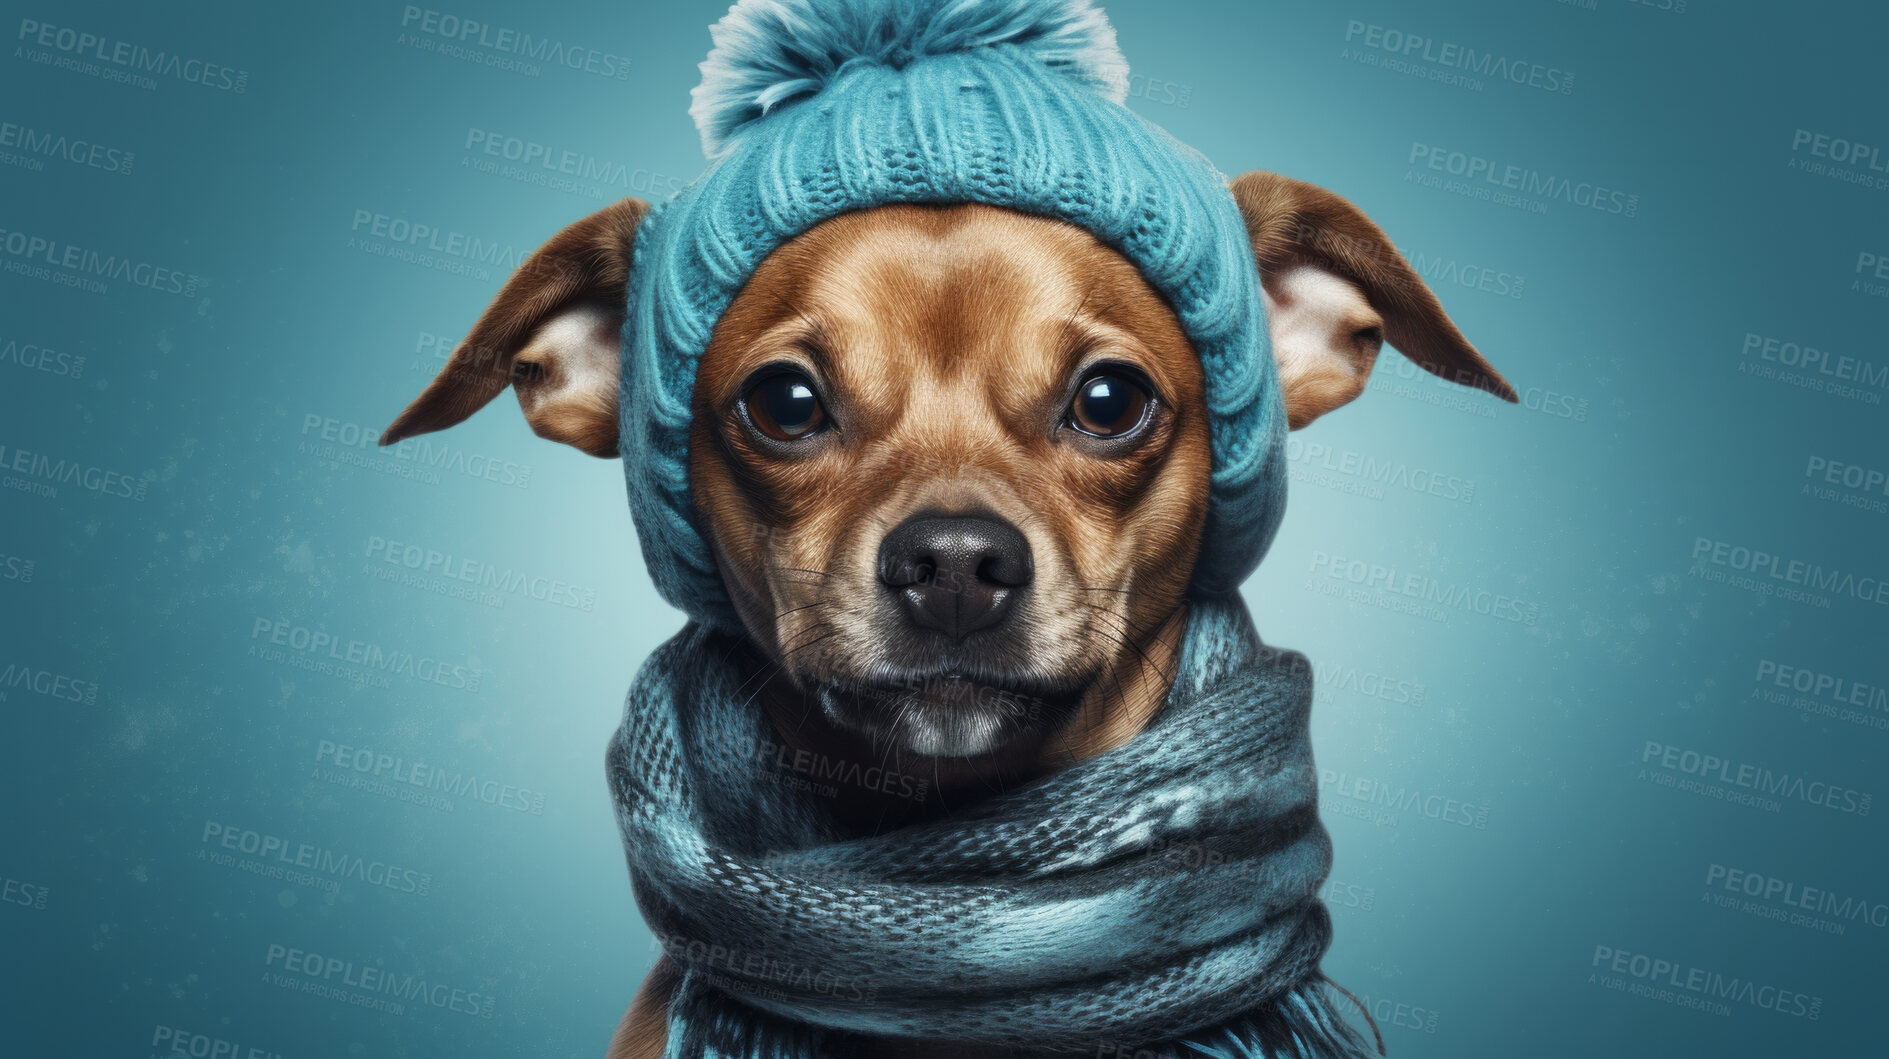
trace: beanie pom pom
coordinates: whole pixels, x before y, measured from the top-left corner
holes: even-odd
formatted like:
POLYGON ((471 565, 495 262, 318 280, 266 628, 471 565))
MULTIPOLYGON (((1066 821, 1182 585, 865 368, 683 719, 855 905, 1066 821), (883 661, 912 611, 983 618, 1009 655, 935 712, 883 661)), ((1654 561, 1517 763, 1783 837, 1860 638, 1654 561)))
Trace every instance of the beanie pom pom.
POLYGON ((781 106, 818 93, 847 63, 860 60, 899 68, 921 57, 999 45, 1017 46, 1046 67, 1087 85, 1113 103, 1126 100, 1127 66, 1116 44, 1114 30, 1092 0, 739 0, 711 30, 714 47, 700 67, 704 79, 692 92, 691 112, 707 155, 715 158, 742 127, 781 106))

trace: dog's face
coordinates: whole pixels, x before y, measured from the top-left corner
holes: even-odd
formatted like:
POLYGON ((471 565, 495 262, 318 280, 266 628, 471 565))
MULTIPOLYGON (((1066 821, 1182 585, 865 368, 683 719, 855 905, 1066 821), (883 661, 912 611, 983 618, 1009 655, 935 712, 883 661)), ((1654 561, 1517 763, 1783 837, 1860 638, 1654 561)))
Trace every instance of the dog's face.
MULTIPOLYGON (((1204 525, 1210 468, 1202 370, 1174 314, 1127 260, 1075 226, 986 206, 883 206, 834 218, 785 243, 763 262, 719 321, 696 375, 690 455, 691 486, 731 598, 753 640, 835 727, 934 760, 974 758, 1101 710, 1159 665, 1160 631, 1175 629, 1204 525)), ((1515 400, 1514 392, 1466 341, 1382 231, 1336 194, 1260 171, 1232 182, 1260 271, 1289 425, 1299 428, 1360 394, 1384 340, 1435 374, 1515 400)), ((460 422, 511 384, 534 430, 600 456, 616 451, 616 372, 633 234, 648 206, 627 199, 563 230, 521 266, 433 383, 386 431, 382 444, 460 422)))
POLYGON ((691 482, 738 613, 753 636, 835 724, 924 756, 967 757, 992 751, 1011 737, 1065 722, 1084 691, 1121 666, 1182 599, 1204 524, 1210 470, 1202 370, 1174 314, 1127 260, 1075 226, 995 208, 898 206, 839 216, 787 243, 765 261, 721 319, 697 374, 691 447, 691 482))

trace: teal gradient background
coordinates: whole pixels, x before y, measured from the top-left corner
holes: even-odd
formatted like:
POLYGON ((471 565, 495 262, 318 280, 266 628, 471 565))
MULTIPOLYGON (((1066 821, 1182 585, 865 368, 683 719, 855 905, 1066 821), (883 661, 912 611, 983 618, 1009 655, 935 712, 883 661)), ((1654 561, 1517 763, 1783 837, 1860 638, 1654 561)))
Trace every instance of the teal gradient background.
MULTIPOLYGON (((7 3, 0 67, 0 745, 0 1055, 155 1057, 200 1033, 251 1057, 597 1056, 656 950, 634 909, 603 778, 602 754, 636 665, 681 625, 643 573, 616 466, 533 438, 509 398, 435 439, 436 471, 346 442, 384 426, 425 383, 522 255, 565 224, 621 195, 662 196, 702 168, 687 102, 720 2, 280 6, 7 3), (448 987, 396 1014, 272 982, 290 948, 448 987), (249 832, 398 868, 393 886, 348 877, 331 888, 220 864, 221 835, 249 832), (524 573, 546 589, 467 599, 400 582, 388 541, 524 573), (478 779, 477 794, 419 803, 347 784, 328 743, 478 779), (449 56, 433 15, 511 29, 597 60, 585 71, 470 44, 449 56), (487 263, 444 254, 449 270, 390 255, 375 215, 496 246, 487 263), (601 179, 514 179, 481 145, 510 138, 579 156, 601 179), (412 660, 365 680, 312 668, 281 629, 412 660), (62 47, 59 28, 190 62, 127 84, 111 62, 62 47), (85 285, 28 249, 53 243, 149 266, 85 285), (38 457, 83 469, 77 480, 46 483, 38 457)), ((1604 0, 1342 5, 1120 1, 1106 5, 1136 77, 1133 105, 1231 172, 1269 168, 1334 189, 1370 213, 1423 268, 1454 319, 1527 399, 1517 408, 1421 375, 1388 351, 1360 401, 1294 436, 1292 500, 1278 541, 1246 592, 1266 639, 1307 653, 1320 669, 1314 736, 1335 847, 1331 976, 1370 1002, 1394 1057, 1879 1055, 1889 916, 1884 807, 1858 808, 1889 786, 1889 606, 1837 589, 1819 606, 1731 584, 1714 541, 1869 579, 1889 577, 1889 493, 1826 483, 1812 461, 1889 471, 1889 282, 1858 261, 1889 256, 1889 130, 1881 100, 1886 16, 1857 5, 1604 0), (1666 746, 1850 792, 1838 809, 1786 795, 1770 808, 1687 791, 1666 746), (1542 184, 1616 191, 1633 215, 1523 191, 1514 205, 1446 184, 1455 158, 1534 171, 1542 184), (1780 1011, 1614 970, 1605 948, 1805 996, 1780 1011), (1765 337, 1861 360, 1877 373, 1846 395, 1783 381, 1765 337), (1726 891, 1713 865, 1829 892, 1862 914, 1846 918, 1726 891), (1842 677, 1861 703, 1767 701, 1766 664, 1842 677), (1567 93, 1451 69, 1445 44, 1551 72, 1567 93), (1832 178, 1815 136, 1883 146, 1842 166, 1870 184, 1832 178), (1430 42, 1404 57, 1383 30, 1430 42)))

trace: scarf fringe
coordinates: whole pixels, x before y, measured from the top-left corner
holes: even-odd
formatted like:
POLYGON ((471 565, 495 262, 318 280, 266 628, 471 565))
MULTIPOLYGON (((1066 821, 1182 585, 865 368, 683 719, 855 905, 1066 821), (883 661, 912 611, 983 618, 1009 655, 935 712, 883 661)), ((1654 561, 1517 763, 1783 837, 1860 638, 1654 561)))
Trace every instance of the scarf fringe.
MULTIPOLYGON (((1382 1035, 1368 1010, 1350 993, 1322 976, 1305 982, 1282 997, 1210 1031, 1177 1042, 1136 1049, 1136 1055, 1168 1059, 1368 1059, 1386 1054, 1382 1035), (1357 1006, 1371 1030, 1374 1046, 1337 1010, 1327 989, 1338 992, 1357 1006)), ((818 1028, 780 1019, 742 1004, 699 1005, 688 1016, 673 1020, 665 1059, 831 1059, 828 1034, 818 1028)))
POLYGON ((781 1019, 744 1004, 709 1001, 707 994, 697 993, 692 999, 680 994, 673 1003, 687 1006, 688 1011, 671 1010, 665 1059, 832 1059, 824 1029, 781 1019))
POLYGON ((1202 1035, 1190 1037, 1168 1047, 1170 1059, 1365 1059, 1386 1054, 1382 1035, 1367 1008, 1350 993, 1321 976, 1304 983, 1270 1004, 1202 1035), (1356 1005, 1370 1027, 1375 1048, 1336 1009, 1326 991, 1327 987, 1340 993, 1356 1005))

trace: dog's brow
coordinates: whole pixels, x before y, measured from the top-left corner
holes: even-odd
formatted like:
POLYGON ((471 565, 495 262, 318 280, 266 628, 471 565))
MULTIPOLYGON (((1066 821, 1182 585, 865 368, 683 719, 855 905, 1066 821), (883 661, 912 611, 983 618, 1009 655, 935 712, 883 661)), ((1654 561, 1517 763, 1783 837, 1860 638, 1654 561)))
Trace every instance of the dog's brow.
POLYGON ((1115 346, 1146 354, 1150 352, 1146 341, 1133 330, 1109 321, 1107 313, 1115 306, 1111 305, 1098 312, 1085 312, 1081 305, 1065 319, 1055 335, 1053 349, 1066 370, 1082 359, 1085 354, 1099 346, 1115 346))
POLYGON ((818 316, 802 312, 782 320, 762 331, 748 346, 747 352, 751 355, 791 347, 807 355, 823 375, 830 375, 833 365, 830 352, 835 342, 835 334, 826 321, 818 316))
POLYGON ((836 334, 824 318, 816 316, 802 316, 804 328, 796 345, 813 361, 820 376, 832 386, 838 386, 840 381, 837 376, 838 363, 833 353, 838 341, 836 334))
POLYGON ((1066 351, 1069 347, 1069 334, 1079 323, 1083 322, 1088 305, 1099 287, 1099 278, 1092 277, 1086 286, 1082 296, 1075 307, 1065 319, 1054 340, 1058 351, 1066 351))

